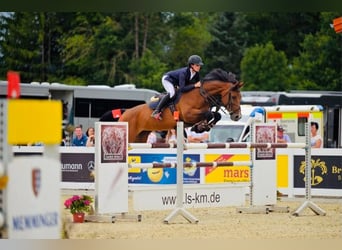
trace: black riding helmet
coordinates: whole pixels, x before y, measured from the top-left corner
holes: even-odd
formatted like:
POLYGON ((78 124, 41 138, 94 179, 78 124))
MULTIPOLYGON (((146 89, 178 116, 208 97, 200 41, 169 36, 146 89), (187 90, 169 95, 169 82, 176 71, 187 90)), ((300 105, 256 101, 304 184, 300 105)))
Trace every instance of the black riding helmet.
POLYGON ((195 64, 203 66, 204 65, 202 60, 200 56, 196 55, 191 55, 188 60, 188 65, 190 66, 191 64, 195 64))

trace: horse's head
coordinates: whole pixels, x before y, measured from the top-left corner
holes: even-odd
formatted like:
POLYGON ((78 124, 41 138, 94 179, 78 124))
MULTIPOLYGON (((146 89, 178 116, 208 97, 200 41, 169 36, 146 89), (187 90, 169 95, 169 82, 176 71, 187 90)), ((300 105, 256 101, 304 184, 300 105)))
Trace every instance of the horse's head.
POLYGON ((236 81, 238 82, 232 83, 232 85, 228 90, 228 91, 227 95, 223 95, 221 100, 230 115, 230 119, 234 121, 237 121, 241 119, 241 109, 240 105, 241 99, 241 95, 240 88, 244 85, 242 84, 244 83, 236 81))
MULTIPOLYGON (((209 74, 204 77, 203 82, 212 82, 209 84, 207 84, 207 93, 212 96, 219 96, 219 103, 214 103, 214 106, 224 106, 229 113, 232 121, 238 121, 241 117, 241 107, 240 109, 241 96, 240 89, 243 85, 243 83, 237 80, 235 74, 229 72, 229 73, 221 69, 213 69, 209 74)), ((210 97, 206 99, 211 99, 210 97)))

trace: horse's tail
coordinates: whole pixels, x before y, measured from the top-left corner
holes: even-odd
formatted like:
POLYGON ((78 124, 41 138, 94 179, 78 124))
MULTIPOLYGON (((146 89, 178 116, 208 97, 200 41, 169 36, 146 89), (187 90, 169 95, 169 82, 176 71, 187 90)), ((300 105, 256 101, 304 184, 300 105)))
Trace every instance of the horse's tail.
POLYGON ((121 115, 121 114, 125 112, 125 109, 112 109, 114 110, 110 110, 106 112, 100 117, 99 121, 118 121, 121 115))

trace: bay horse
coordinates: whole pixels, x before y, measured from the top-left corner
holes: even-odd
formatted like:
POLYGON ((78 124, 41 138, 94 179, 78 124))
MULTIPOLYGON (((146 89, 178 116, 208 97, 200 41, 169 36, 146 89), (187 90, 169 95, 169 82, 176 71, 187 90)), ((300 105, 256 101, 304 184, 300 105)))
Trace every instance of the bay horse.
MULTIPOLYGON (((200 88, 195 88, 189 92, 181 93, 177 92, 177 96, 173 99, 174 109, 179 112, 179 121, 184 121, 184 127, 191 127, 196 132, 209 131, 222 116, 217 112, 222 106, 229 112, 231 120, 238 121, 241 117, 241 110, 240 106, 241 96, 240 89, 244 84, 236 80, 235 75, 227 72, 221 69, 214 69, 201 80, 202 83, 200 88)), ((129 134, 129 142, 143 142, 149 132, 154 130, 165 131, 176 127, 176 122, 171 108, 164 108, 162 115, 162 120, 157 120, 151 117, 153 100, 149 103, 143 104, 131 108, 124 111, 118 121, 124 122, 128 122, 129 134)), ((105 119, 100 118, 100 120, 105 121, 105 119)))

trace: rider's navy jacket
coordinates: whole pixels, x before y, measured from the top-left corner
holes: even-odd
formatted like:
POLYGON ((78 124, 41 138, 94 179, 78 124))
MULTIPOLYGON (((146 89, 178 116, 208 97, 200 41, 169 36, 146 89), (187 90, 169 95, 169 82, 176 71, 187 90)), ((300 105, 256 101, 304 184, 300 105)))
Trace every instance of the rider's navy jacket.
POLYGON ((191 90, 194 88, 194 84, 200 80, 200 76, 198 72, 197 71, 191 80, 190 79, 191 73, 189 67, 184 67, 179 69, 167 72, 165 75, 167 76, 165 79, 170 82, 175 86, 179 86, 180 91, 182 92, 186 92, 191 90))

